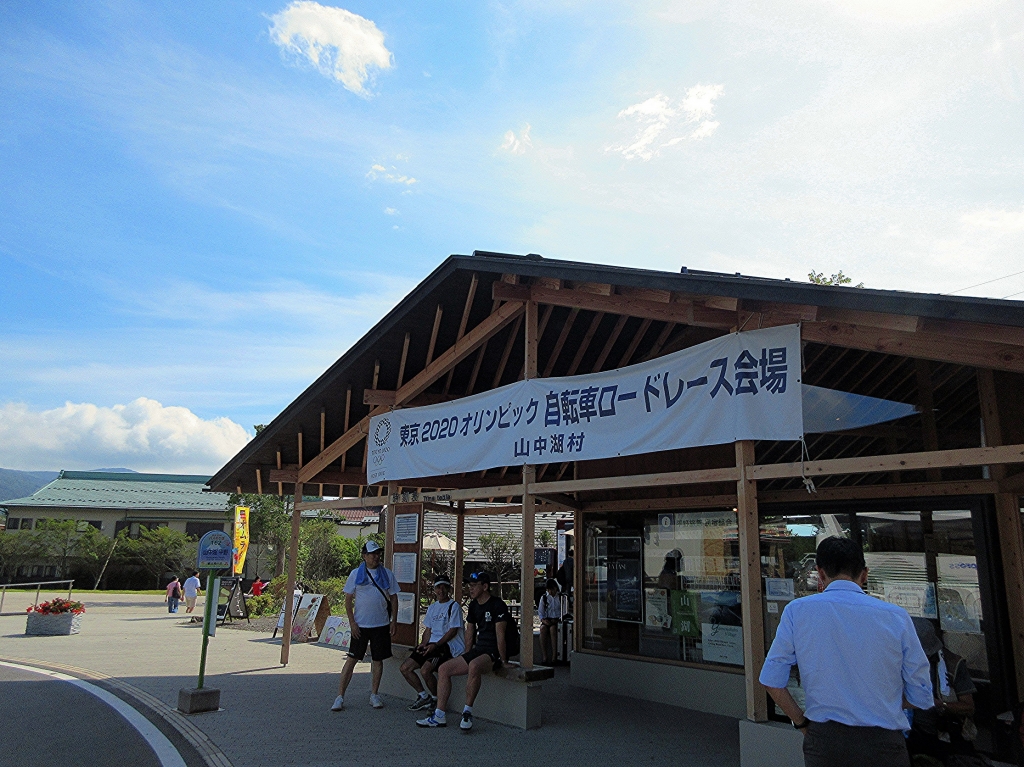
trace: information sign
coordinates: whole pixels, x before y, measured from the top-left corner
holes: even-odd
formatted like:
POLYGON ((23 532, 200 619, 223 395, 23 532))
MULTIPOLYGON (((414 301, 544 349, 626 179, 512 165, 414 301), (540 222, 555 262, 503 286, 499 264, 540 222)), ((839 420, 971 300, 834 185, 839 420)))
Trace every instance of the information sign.
POLYGON ((198 547, 197 568, 202 569, 208 569, 212 570, 228 568, 232 566, 233 555, 231 538, 224 531, 212 530, 202 536, 198 547))

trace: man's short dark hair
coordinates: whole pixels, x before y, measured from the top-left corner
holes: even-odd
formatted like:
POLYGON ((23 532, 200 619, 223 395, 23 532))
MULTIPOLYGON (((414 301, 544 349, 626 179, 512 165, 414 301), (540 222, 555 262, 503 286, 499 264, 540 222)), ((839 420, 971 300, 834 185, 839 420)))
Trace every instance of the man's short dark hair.
POLYGON ((866 566, 864 555, 860 546, 851 539, 835 536, 824 539, 819 545, 816 554, 816 565, 822 569, 829 578, 834 578, 840 575, 845 575, 851 578, 856 578, 862 573, 866 566))

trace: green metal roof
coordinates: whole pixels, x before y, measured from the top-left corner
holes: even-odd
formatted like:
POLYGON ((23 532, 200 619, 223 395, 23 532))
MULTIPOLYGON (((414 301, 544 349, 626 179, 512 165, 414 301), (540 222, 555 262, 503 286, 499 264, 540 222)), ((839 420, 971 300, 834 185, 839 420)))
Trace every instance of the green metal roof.
POLYGON ((52 507, 67 508, 175 510, 183 511, 224 512, 227 507, 228 494, 207 492, 203 490, 209 478, 205 476, 185 475, 73 471, 62 471, 58 478, 28 497, 3 501, 0 506, 7 509, 52 507))

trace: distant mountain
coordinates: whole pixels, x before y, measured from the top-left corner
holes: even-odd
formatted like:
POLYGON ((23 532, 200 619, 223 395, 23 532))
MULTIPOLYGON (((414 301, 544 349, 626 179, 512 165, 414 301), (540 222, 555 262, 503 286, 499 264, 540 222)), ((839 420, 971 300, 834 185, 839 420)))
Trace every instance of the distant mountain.
POLYGON ((0 501, 7 500, 29 496, 58 477, 58 471, 23 471, 4 469, 0 468, 0 501))

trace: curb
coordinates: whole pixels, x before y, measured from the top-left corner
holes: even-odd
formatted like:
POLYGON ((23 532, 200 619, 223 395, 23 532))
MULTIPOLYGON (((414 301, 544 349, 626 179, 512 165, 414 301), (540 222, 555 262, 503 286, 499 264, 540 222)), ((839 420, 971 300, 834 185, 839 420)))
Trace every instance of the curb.
POLYGON ((185 716, 148 693, 115 677, 69 665, 27 658, 9 657, 0 657, 1 661, 54 671, 63 672, 87 681, 99 681, 122 692, 143 706, 149 709, 177 731, 198 753, 208 767, 233 767, 232 763, 204 732, 197 727, 185 716))

